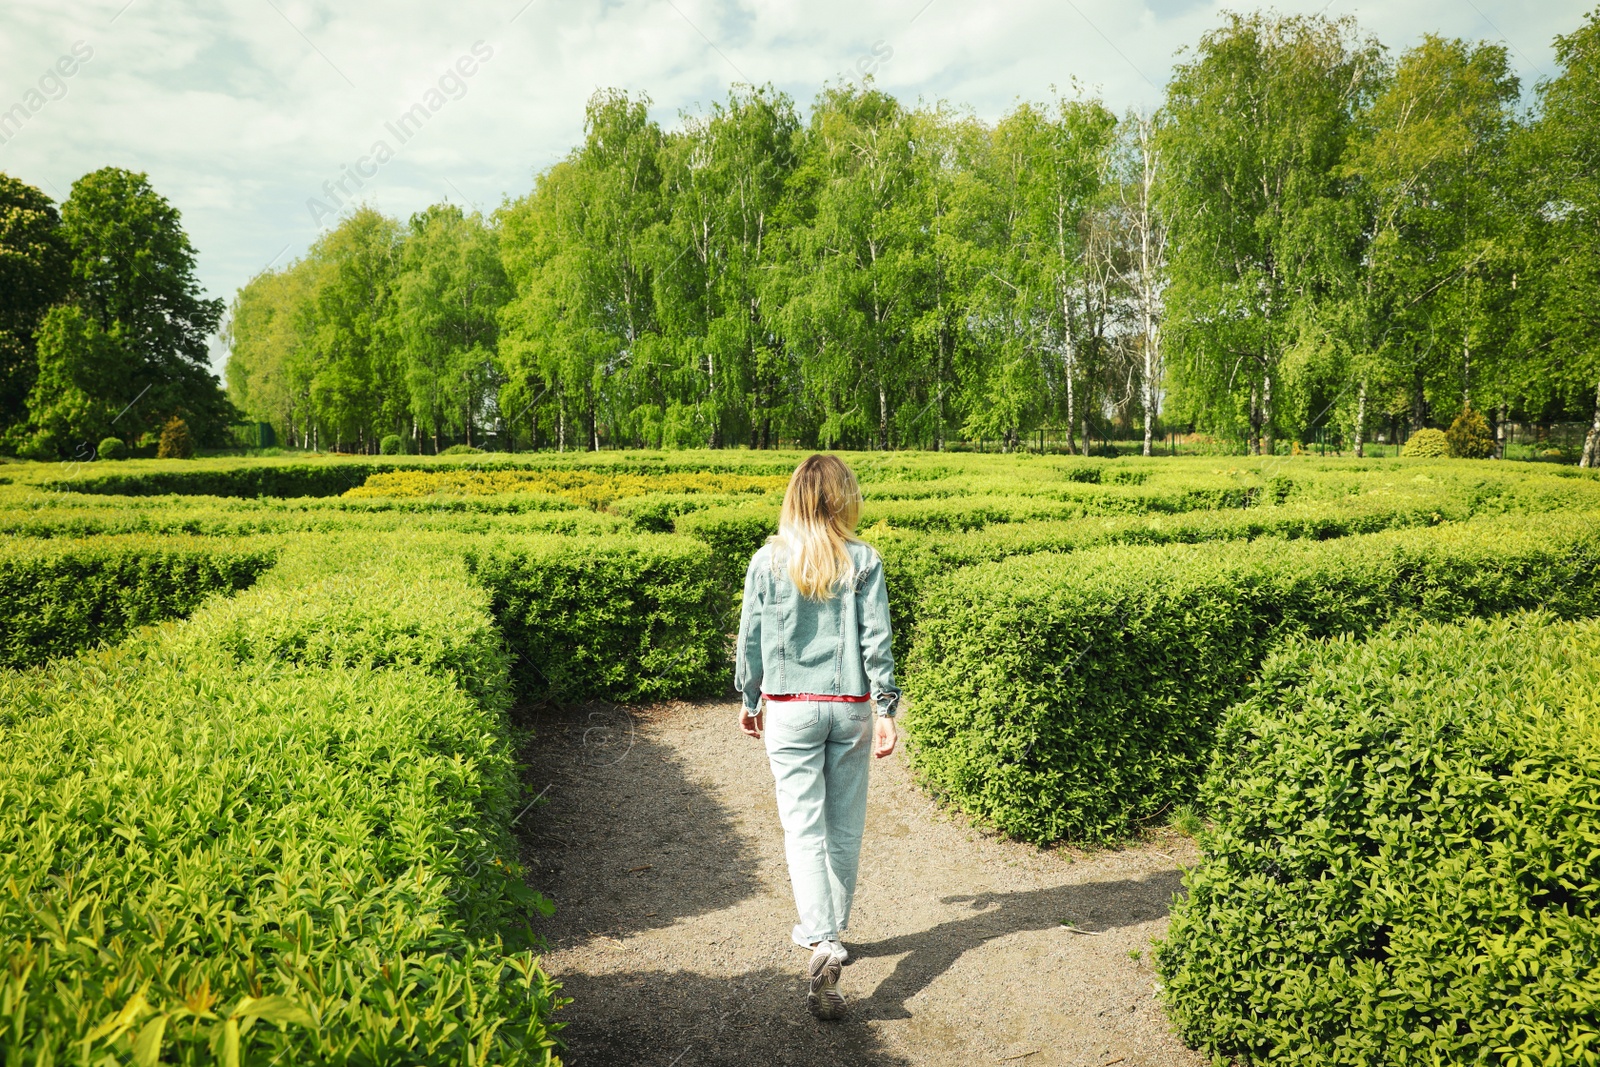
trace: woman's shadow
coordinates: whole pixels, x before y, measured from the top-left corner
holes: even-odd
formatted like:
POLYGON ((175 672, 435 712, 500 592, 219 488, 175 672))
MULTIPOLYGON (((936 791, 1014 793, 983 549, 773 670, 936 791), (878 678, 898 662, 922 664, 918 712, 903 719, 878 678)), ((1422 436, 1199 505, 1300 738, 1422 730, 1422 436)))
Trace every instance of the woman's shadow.
POLYGON ((1107 882, 1096 882, 1016 892, 941 897, 944 904, 966 904, 973 914, 945 921, 929 929, 868 943, 849 943, 850 952, 858 959, 906 954, 870 996, 874 1017, 889 1019, 910 1017, 905 1003, 950 969, 962 955, 997 937, 1019 932, 1061 928, 1061 937, 1079 936, 1064 927, 1091 934, 1164 917, 1181 885, 1181 872, 1174 870, 1107 882))

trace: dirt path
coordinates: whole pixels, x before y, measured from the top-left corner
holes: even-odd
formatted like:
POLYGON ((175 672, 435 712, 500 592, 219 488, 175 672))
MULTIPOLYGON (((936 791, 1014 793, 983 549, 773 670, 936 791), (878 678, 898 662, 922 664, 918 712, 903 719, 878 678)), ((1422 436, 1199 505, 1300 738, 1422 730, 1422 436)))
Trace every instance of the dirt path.
POLYGON ((1031 1067, 1200 1064, 1176 1039, 1155 999, 1148 943, 1165 930, 1168 903, 1179 886, 1178 866, 1193 861, 1193 845, 1181 836, 1131 850, 1072 857, 989 837, 942 813, 912 784, 900 753, 873 765, 867 835, 842 987, 851 1004, 848 1021, 824 1025, 806 1014, 801 973, 807 954, 788 940, 793 911, 770 773, 761 744, 737 732, 734 704, 674 704, 638 711, 586 708, 538 713, 527 782, 549 802, 534 811, 524 846, 532 883, 555 899, 558 911, 543 930, 553 944, 544 964, 576 1001, 566 1012, 566 1062, 574 1067, 694 1067, 698 1065, 939 1065, 1001 1063, 1031 1067))

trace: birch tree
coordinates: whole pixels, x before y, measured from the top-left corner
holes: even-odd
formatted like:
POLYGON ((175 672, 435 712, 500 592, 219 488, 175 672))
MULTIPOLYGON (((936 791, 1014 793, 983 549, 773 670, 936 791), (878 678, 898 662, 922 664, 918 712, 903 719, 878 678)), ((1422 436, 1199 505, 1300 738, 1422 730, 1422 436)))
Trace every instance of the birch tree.
POLYGON ((1203 36, 1191 60, 1176 68, 1157 144, 1164 163, 1159 200, 1172 234, 1170 313, 1186 358, 1181 368, 1188 388, 1226 429, 1228 405, 1242 408, 1251 453, 1272 452, 1278 431, 1276 401, 1281 358, 1296 336, 1295 304, 1321 298, 1330 273, 1327 227, 1335 218, 1340 189, 1337 167, 1357 116, 1369 102, 1383 72, 1380 45, 1359 35, 1352 19, 1228 14, 1225 25, 1203 36))
POLYGON ((1600 467, 1600 303, 1594 299, 1600 288, 1600 12, 1592 12, 1577 31, 1556 39, 1556 56, 1562 71, 1538 89, 1542 112, 1529 137, 1533 167, 1529 169, 1537 194, 1533 207, 1539 235, 1537 325, 1544 357, 1532 365, 1526 377, 1529 400, 1554 400, 1574 410, 1585 410, 1592 394, 1593 405, 1580 462, 1584 467, 1600 467))

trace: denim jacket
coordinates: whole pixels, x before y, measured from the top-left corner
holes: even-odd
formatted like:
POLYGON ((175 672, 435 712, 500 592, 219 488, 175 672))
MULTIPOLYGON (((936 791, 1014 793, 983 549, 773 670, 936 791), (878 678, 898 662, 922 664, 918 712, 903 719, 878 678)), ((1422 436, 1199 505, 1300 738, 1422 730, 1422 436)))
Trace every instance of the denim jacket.
POLYGON ((852 585, 824 601, 811 601, 800 594, 784 567, 774 567, 772 544, 762 547, 751 560, 746 574, 736 656, 735 685, 741 691, 744 710, 754 716, 764 692, 779 694, 871 695, 880 715, 894 717, 901 694, 895 683, 888 598, 881 558, 870 546, 854 541, 847 546, 857 571, 852 585))

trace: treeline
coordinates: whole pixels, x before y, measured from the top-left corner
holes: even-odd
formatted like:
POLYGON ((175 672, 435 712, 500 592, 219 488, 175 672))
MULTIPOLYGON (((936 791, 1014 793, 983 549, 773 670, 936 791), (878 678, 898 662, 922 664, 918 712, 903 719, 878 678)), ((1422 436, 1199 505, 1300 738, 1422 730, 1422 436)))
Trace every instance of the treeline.
POLYGON ((162 426, 178 417, 201 444, 224 444, 238 415, 209 368, 208 341, 224 314, 223 300, 206 300, 195 273, 195 254, 175 209, 149 185, 145 175, 108 166, 78 179, 59 209, 44 192, 0 173, 0 450, 34 459, 93 458, 104 439, 115 437, 127 446, 155 448, 162 426))
MULTIPOLYGON (((1528 112, 1502 46, 1431 37, 1395 58, 1348 19, 1231 14, 1183 57, 1156 112, 1118 117, 1087 96, 1021 104, 992 124, 945 104, 909 108, 868 84, 827 86, 804 118, 784 93, 746 86, 666 131, 649 118, 648 99, 608 90, 589 101, 583 144, 488 216, 442 203, 401 223, 362 205, 352 177, 337 186, 342 217, 299 261, 256 277, 237 294, 226 327, 230 400, 296 447, 371 451, 392 434, 413 452, 465 443, 500 448, 777 445, 937 449, 960 439, 1016 448, 1038 435, 1087 451, 1095 440, 1193 429, 1267 452, 1316 439, 1358 451, 1379 432, 1392 441, 1475 410, 1491 423, 1577 421, 1590 426, 1582 462, 1596 463, 1600 432, 1600 12, 1556 42, 1557 74, 1536 86, 1528 112)), ((6 328, 19 373, 9 374, 8 443, 43 451, 96 435, 73 422, 89 406, 102 423, 149 378, 189 382, 210 312, 192 301, 175 316, 149 300, 99 312, 102 286, 84 276, 49 329, 6 328), (52 351, 95 352, 146 337, 109 387, 75 371, 69 403, 52 351), (167 341, 150 325, 177 322, 181 336, 167 341)), ((155 407, 210 411, 185 385, 155 407)))
POLYGON ((1156 114, 1116 117, 1093 98, 1022 104, 991 125, 948 105, 908 108, 867 84, 826 87, 805 122, 784 94, 747 86, 665 131, 648 117, 648 99, 602 91, 589 102, 584 142, 488 218, 441 205, 400 224, 357 205, 302 261, 255 279, 234 302, 228 382, 236 403, 304 446, 368 448, 389 432, 428 452, 451 440, 510 447, 804 445, 938 448, 955 437, 1016 446, 1042 430, 1086 450, 1092 438, 1195 428, 1268 450, 1319 437, 1358 449, 1379 430, 1400 438, 1475 407, 1493 422, 1600 419, 1600 320, 1596 319, 1600 28, 1594 15, 1556 44, 1561 73, 1537 87, 1537 110, 1519 114, 1520 89, 1500 45, 1431 38, 1395 59, 1345 19, 1231 15, 1180 63, 1156 114))

